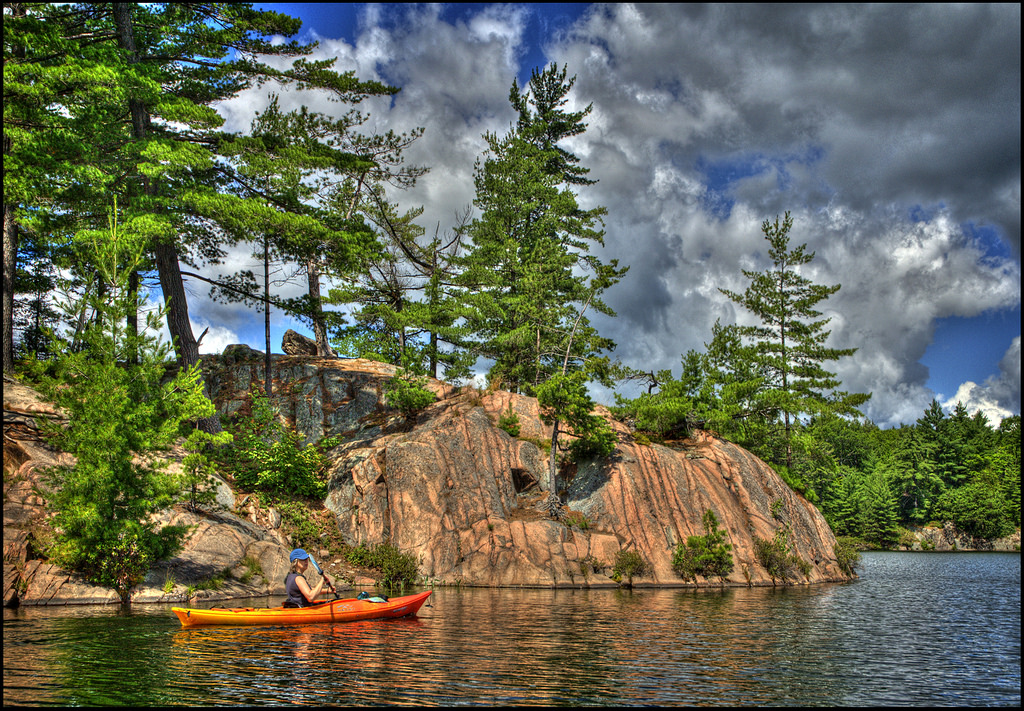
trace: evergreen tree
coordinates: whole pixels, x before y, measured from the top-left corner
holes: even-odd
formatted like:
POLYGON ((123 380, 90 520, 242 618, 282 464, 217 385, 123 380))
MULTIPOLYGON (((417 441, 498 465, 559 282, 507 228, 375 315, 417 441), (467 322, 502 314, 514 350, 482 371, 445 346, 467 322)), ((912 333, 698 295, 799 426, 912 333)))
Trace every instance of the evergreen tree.
POLYGON ((460 347, 465 330, 458 322, 460 312, 454 287, 457 259, 461 242, 461 229, 442 238, 436 234, 428 244, 421 244, 419 238, 424 232, 414 221, 422 212, 422 208, 411 210, 399 218, 393 205, 380 201, 375 209, 367 209, 367 217, 378 229, 383 250, 358 273, 351 275, 346 284, 330 292, 329 302, 359 304, 353 314, 355 324, 337 331, 338 341, 346 355, 378 359, 438 378, 441 367, 446 380, 454 381, 466 376, 475 356, 460 347))
POLYGON ((756 345, 758 373, 765 377, 764 396, 782 416, 786 467, 792 466, 792 437, 794 425, 800 416, 830 413, 841 415, 858 415, 857 407, 867 401, 870 395, 845 393, 837 390, 841 383, 821 365, 855 353, 855 348, 840 349, 824 347, 830 331, 824 330, 830 319, 818 319, 822 314, 813 307, 840 289, 839 285, 829 286, 817 285, 798 273, 799 267, 813 260, 815 253, 806 251, 806 245, 789 249, 789 234, 793 221, 788 211, 782 222, 765 220, 761 228, 768 243, 772 267, 762 272, 743 270, 744 275, 752 281, 743 294, 721 289, 722 293, 760 318, 761 325, 739 327, 739 333, 756 345))
POLYGON ((934 508, 934 516, 941 521, 952 521, 958 529, 972 536, 984 539, 999 538, 1010 534, 1015 526, 1007 506, 997 475, 993 472, 986 472, 978 475, 966 485, 946 491, 938 499, 934 508))
MULTIPOLYGON (((62 333, 53 330, 49 336, 60 345, 49 376, 40 365, 41 391, 68 414, 67 426, 53 426, 48 432, 52 444, 75 457, 74 464, 57 466, 48 473, 50 487, 47 495, 54 512, 52 523, 56 531, 49 553, 51 559, 69 570, 81 572, 89 581, 114 588, 125 603, 153 562, 171 555, 179 548, 186 530, 182 527, 156 525, 151 516, 172 504, 179 490, 179 481, 153 464, 151 453, 167 446, 179 436, 181 422, 212 415, 213 406, 203 395, 197 366, 179 372, 173 379, 165 380, 168 350, 153 334, 159 327, 159 314, 152 314, 145 329, 134 331, 126 327, 126 315, 139 307, 142 297, 130 287, 130 275, 142 261, 144 239, 118 228, 116 206, 107 232, 81 232, 76 242, 83 258, 95 266, 97 277, 106 287, 87 294, 88 308, 99 314, 82 331, 82 348, 73 348, 62 333)), ((62 304, 73 314, 82 309, 71 300, 62 304)))
POLYGON ((887 439, 889 445, 879 453, 876 468, 884 473, 897 500, 901 522, 922 525, 930 520, 933 505, 944 489, 943 482, 936 472, 935 449, 932 442, 922 436, 919 428, 905 428, 895 431, 887 439))
MULTIPOLYGON (((353 134, 365 117, 353 108, 338 121, 304 108, 286 113, 281 110, 276 96, 272 96, 269 107, 254 119, 250 136, 235 136, 222 150, 233 155, 235 178, 231 188, 238 198, 231 211, 222 213, 220 220, 243 240, 258 234, 267 252, 281 262, 300 265, 297 271, 306 279, 307 292, 304 297, 277 303, 289 312, 312 325, 319 356, 335 356, 327 338, 333 315, 324 310, 325 299, 321 295, 321 278, 359 270, 380 249, 371 231, 351 202, 343 206, 337 196, 354 176, 364 176, 375 167, 371 157, 354 153, 352 146, 360 142, 353 134)), ((222 297, 230 299, 253 299, 255 291, 250 272, 227 279, 219 286, 222 297)), ((390 94, 396 90, 373 83, 349 94, 352 102, 382 93, 390 94)))
POLYGON ((766 377, 755 346, 745 343, 739 326, 732 324, 723 327, 717 319, 712 330, 712 340, 706 344, 705 375, 718 398, 709 400, 706 415, 709 426, 725 437, 741 444, 768 461, 777 461, 774 444, 779 439, 776 435, 777 410, 765 387, 766 377))
POLYGON ((957 487, 966 481, 967 471, 962 454, 962 428, 954 428, 937 400, 933 399, 921 418, 917 419, 917 428, 922 446, 928 450, 928 455, 932 462, 937 474, 945 487, 957 487))
POLYGON ((520 114, 518 123, 506 136, 484 135, 489 147, 487 158, 476 166, 476 205, 483 213, 467 229, 471 241, 460 264, 469 345, 477 354, 494 361, 488 377, 514 392, 533 388, 561 369, 566 345, 571 339, 570 362, 579 363, 615 346, 597 334, 583 314, 587 307, 614 316, 599 294, 620 279, 625 272, 613 261, 606 265, 589 252, 591 244, 603 245, 602 207, 582 211, 570 186, 585 173, 574 157, 556 146, 559 140, 586 130, 582 120, 587 111, 569 114, 560 109, 573 83, 553 66, 542 72, 534 72, 529 94, 523 96, 514 83, 509 99, 520 114))
POLYGON ((891 548, 899 541, 898 516, 897 503, 883 472, 876 470, 861 482, 862 491, 861 496, 862 507, 861 514, 861 534, 864 539, 881 548, 891 548))
POLYGON ((863 522, 862 515, 864 508, 864 493, 861 485, 862 475, 858 470, 841 466, 833 482, 831 495, 823 501, 822 510, 836 536, 858 537, 862 535, 863 522))
POLYGON ((1021 491, 1021 453, 1020 414, 1011 417, 1003 419, 998 429, 998 449, 993 456, 993 467, 1001 482, 1001 488, 1006 508, 1007 516, 1015 526, 1020 527, 1021 491))
MULTIPOLYGON (((36 260, 51 253, 57 258, 67 253, 67 235, 75 232, 84 212, 95 217, 94 226, 102 226, 103 213, 94 216, 92 206, 106 199, 106 186, 96 166, 110 147, 111 132, 98 118, 110 95, 108 64, 113 60, 110 49, 94 42, 69 50, 75 43, 67 38, 74 31, 65 20, 69 7, 44 3, 5 3, 3 25, 4 47, 4 96, 3 177, 4 226, 3 353, 5 374, 13 368, 15 351, 39 350, 38 330, 27 331, 34 344, 19 347, 15 342, 16 296, 35 293, 40 285, 25 278, 45 278, 51 267, 36 260), (77 206, 71 214, 68 205, 77 206)), ((33 296, 36 317, 46 304, 33 296)))

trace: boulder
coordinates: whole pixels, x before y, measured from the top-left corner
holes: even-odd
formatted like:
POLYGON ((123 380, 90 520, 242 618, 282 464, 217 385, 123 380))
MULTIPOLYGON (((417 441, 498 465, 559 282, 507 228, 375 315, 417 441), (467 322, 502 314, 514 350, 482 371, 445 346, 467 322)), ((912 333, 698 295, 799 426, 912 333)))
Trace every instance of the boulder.
POLYGON ((318 354, 316 341, 300 334, 289 328, 284 334, 282 340, 282 349, 285 354, 295 356, 315 356, 318 354))

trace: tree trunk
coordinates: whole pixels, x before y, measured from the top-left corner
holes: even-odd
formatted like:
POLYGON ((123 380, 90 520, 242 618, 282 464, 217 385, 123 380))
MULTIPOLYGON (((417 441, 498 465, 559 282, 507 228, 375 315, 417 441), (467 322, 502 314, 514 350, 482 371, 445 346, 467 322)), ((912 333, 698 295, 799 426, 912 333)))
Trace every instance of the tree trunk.
MULTIPOLYGON (((14 284, 16 272, 18 244, 18 227, 14 217, 14 205, 4 201, 3 246, 3 302, 2 306, 3 374, 12 373, 14 365, 13 315, 14 303, 14 284)), ((4 3, 13 17, 25 17, 26 11, 24 3, 4 3)), ((3 138, 3 154, 6 160, 12 149, 12 139, 5 130, 3 138)), ((11 49, 13 57, 24 58, 26 50, 21 46, 16 46, 11 49)))
POLYGON ((317 356, 322 357, 337 357, 328 341, 322 306, 322 301, 320 287, 320 271, 317 259, 313 257, 308 259, 306 264, 308 283, 308 292, 311 303, 313 328, 317 347, 317 356))
POLYGON ((558 492, 557 471, 558 467, 557 460, 557 454, 559 427, 559 420, 555 419, 553 424, 551 440, 551 450, 549 462, 549 473, 550 493, 555 496, 558 496, 558 492))
MULTIPOLYGON (((189 317, 186 295, 182 280, 176 247, 173 243, 158 243, 154 248, 160 284, 167 308, 167 323, 180 367, 186 369, 199 363, 198 344, 193 333, 189 317)), ((222 430, 218 415, 214 415, 198 420, 198 427, 205 432, 215 434, 222 430)), ((204 378, 200 375, 205 396, 210 399, 209 387, 204 378)))
POLYGON ((139 361, 137 343, 138 327, 138 311, 137 311, 139 288, 139 271, 133 270, 129 277, 129 289, 132 306, 127 316, 127 331, 129 338, 129 350, 127 354, 127 360, 130 365, 137 365, 139 361))
MULTIPOLYGON (((14 282, 16 271, 18 240, 17 225, 14 218, 14 211, 12 205, 4 203, 3 263, 3 372, 7 374, 13 371, 14 363, 13 319, 14 297, 14 282)), ((4 140, 5 154, 10 140, 5 136, 4 140)))
POLYGON ((265 393, 268 403, 272 400, 271 348, 270 313, 269 281, 269 238, 264 235, 264 300, 265 322, 265 393))

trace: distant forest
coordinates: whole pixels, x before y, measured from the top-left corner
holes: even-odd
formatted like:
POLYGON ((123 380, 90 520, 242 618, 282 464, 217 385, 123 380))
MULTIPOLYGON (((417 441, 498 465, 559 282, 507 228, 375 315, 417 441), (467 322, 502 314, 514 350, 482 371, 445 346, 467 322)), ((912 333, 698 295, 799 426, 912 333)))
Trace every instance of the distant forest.
MULTIPOLYGON (((866 421, 859 409, 871 395, 846 392, 828 365, 857 350, 826 347, 828 319, 815 309, 841 286, 814 284, 800 274, 815 253, 789 242, 790 214, 762 223, 772 265, 762 272, 745 272, 747 291, 721 293, 757 317, 758 326, 716 324, 703 349, 682 355, 680 372, 646 372, 611 358, 615 344, 591 324, 593 314, 615 315, 603 299, 629 269, 595 255, 604 240, 605 207, 582 208, 577 196, 595 181, 564 140, 585 133, 591 108, 565 110, 575 79, 557 64, 534 70, 528 86, 511 85, 508 96, 517 119, 505 134, 484 134, 487 147, 474 166, 475 201, 444 230, 430 232, 417 222, 423 207, 403 205, 400 196, 431 168, 406 164, 405 153, 424 131, 372 133, 371 99, 395 95, 401 89, 333 70, 333 62, 308 59, 315 46, 270 39, 296 35, 300 20, 240 3, 4 3, 4 372, 82 387, 87 362, 113 364, 122 371, 173 360, 181 367, 183 391, 202 393, 199 348, 203 335, 191 331, 186 284, 210 289, 213 298, 249 303, 265 317, 268 360, 270 312, 285 312, 310 326, 320 355, 370 358, 397 365, 412 386, 425 375, 458 382, 484 366, 490 386, 535 396, 553 426, 551 471, 573 458, 606 456, 615 445, 608 427, 592 415, 591 384, 641 383, 647 392, 633 399, 617 395, 613 413, 633 427, 639 441, 672 445, 694 428, 706 428, 755 452, 822 511, 836 532, 883 548, 899 544, 905 527, 952 520, 961 530, 986 539, 1006 535, 1020 525, 1020 416, 1005 419, 997 428, 959 406, 949 415, 934 401, 915 424, 885 431, 866 421), (286 112, 277 95, 242 134, 226 132, 216 106, 253 86, 320 92, 337 105, 329 116, 304 108, 286 112), (240 247, 250 250, 263 269, 226 273, 228 254, 240 247), (165 324, 173 349, 164 353, 146 337, 165 324), (282 298, 285 282, 302 284, 302 298, 282 298), (157 311, 145 296, 157 284, 164 300, 157 311)), ((223 426, 210 407, 183 398, 174 417, 215 439, 223 426)), ((155 385, 132 396, 139 404, 158 391, 155 385)))

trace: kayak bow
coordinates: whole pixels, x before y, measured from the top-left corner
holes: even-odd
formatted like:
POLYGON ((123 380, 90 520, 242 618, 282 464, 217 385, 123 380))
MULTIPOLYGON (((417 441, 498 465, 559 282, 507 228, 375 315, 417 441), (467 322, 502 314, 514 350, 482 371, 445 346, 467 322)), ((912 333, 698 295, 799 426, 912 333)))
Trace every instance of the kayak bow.
POLYGON ((268 608, 231 608, 201 609, 171 608, 185 628, 214 625, 252 626, 257 625, 280 625, 343 622, 384 618, 396 618, 416 614, 432 591, 425 591, 414 595, 392 598, 384 602, 354 599, 337 599, 302 608, 286 608, 282 607, 268 608))

